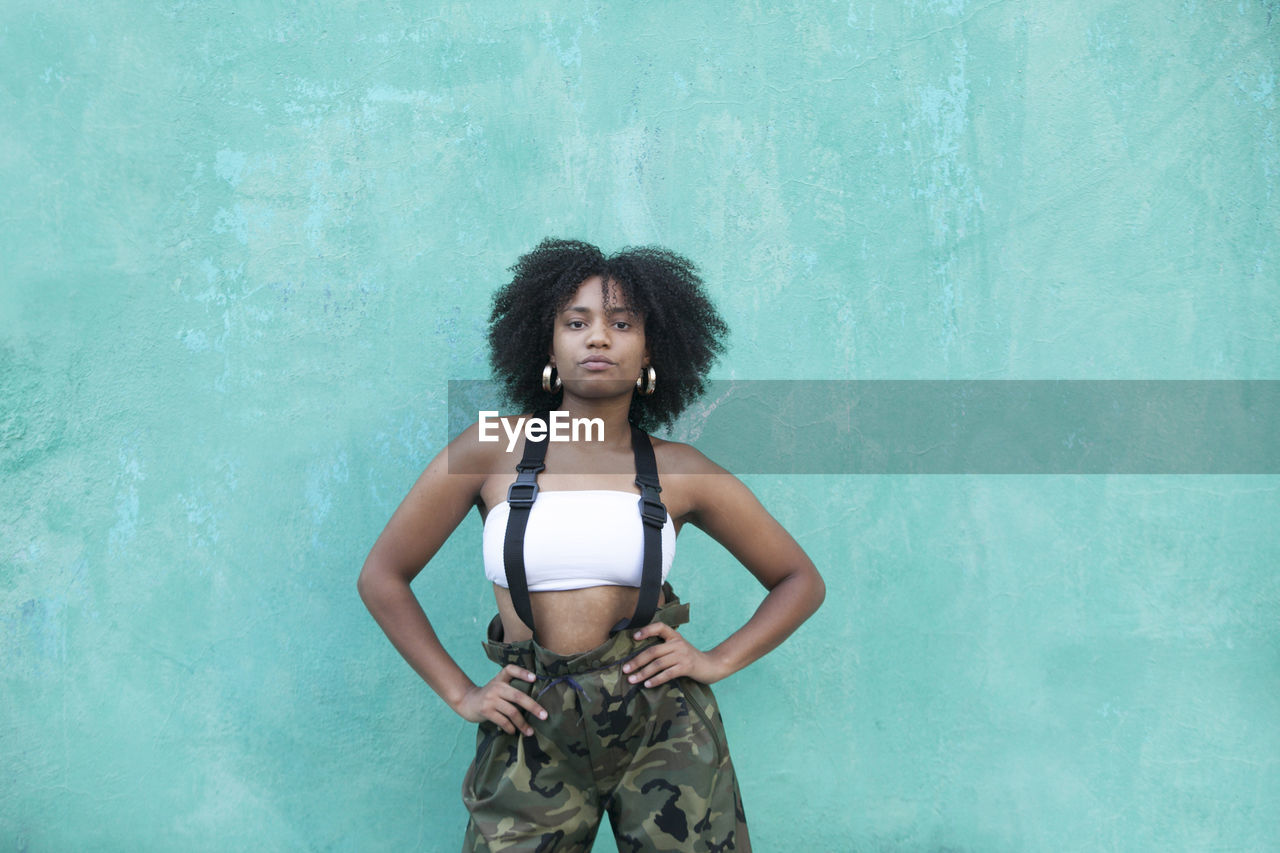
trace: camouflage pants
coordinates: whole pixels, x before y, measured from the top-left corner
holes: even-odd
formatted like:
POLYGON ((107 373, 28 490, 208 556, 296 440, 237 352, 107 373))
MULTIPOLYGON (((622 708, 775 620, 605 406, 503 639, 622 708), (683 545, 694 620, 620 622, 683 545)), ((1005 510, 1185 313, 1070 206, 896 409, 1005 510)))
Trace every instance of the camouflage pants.
MULTIPOLYGON (((511 735, 487 720, 478 727, 476 757, 463 782, 463 798, 470 814, 463 852, 543 853, 590 850, 603 814, 608 813, 620 853, 656 851, 751 851, 738 788, 714 697, 707 685, 682 677, 650 689, 628 683, 620 665, 655 641, 651 638, 639 644, 623 631, 591 651, 569 656, 552 653, 531 642, 501 643, 501 622, 495 619, 484 647, 490 658, 501 666, 513 662, 538 674, 538 681, 512 683, 535 696, 549 714, 545 722, 528 715, 535 736, 511 735)), ((667 585, 667 601, 654 618, 674 627, 687 622, 688 605, 680 604, 667 585)))

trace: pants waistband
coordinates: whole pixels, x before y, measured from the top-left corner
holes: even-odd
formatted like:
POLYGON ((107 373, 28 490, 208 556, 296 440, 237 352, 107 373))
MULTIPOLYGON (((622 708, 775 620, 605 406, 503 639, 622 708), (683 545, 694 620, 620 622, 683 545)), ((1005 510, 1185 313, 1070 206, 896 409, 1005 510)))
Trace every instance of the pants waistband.
MULTIPOLYGON (((559 654, 542 647, 533 640, 504 642, 501 618, 495 615, 488 628, 487 637, 483 645, 488 658, 501 666, 514 663, 540 675, 556 676, 580 673, 616 664, 661 640, 653 638, 635 641, 630 630, 615 633, 601 645, 584 652, 567 655, 559 654)), ((663 590, 666 603, 655 612, 654 620, 675 628, 688 622, 689 605, 680 601, 669 584, 664 581, 663 590)))

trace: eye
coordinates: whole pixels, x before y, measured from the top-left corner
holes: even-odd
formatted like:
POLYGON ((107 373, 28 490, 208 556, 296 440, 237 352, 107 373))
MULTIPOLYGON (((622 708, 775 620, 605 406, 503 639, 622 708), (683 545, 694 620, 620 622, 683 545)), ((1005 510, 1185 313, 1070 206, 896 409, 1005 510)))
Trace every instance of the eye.
POLYGON ((628 322, 623 320, 619 320, 614 323, 615 327, 624 330, 631 328, 631 324, 628 322))
POLYGON ((576 329, 585 328, 585 323, 581 320, 577 319, 573 319, 568 321, 566 325, 570 328, 576 329))

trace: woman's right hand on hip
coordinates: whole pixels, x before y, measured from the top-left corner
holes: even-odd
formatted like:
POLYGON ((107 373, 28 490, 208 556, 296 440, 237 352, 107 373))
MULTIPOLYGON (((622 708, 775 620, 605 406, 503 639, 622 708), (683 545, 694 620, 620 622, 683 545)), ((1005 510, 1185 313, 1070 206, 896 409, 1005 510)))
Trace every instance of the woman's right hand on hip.
POLYGON ((455 710, 466 720, 477 723, 487 720, 496 724, 509 734, 515 734, 518 728, 526 736, 532 736, 534 731, 526 722, 522 709, 543 720, 547 719, 547 712, 537 701, 511 684, 512 680, 531 682, 536 680, 535 674, 514 664, 508 664, 499 671, 492 680, 482 686, 474 686, 465 694, 455 710))

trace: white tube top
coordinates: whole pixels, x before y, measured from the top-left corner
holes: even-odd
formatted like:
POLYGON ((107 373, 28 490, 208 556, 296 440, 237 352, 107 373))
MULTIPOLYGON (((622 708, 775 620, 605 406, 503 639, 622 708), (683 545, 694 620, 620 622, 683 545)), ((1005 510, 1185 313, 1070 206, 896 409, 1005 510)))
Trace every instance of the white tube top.
MULTIPOLYGON (((579 490, 571 491, 539 491, 531 509, 524 539, 524 559, 529 591, 569 590, 604 585, 640 587, 643 555, 643 526, 639 506, 640 494, 616 490, 579 490)), ((503 551, 510 508, 505 500, 492 508, 483 523, 483 557, 486 578, 506 589, 507 583, 503 551)), ((673 521, 668 513, 662 532, 662 577, 665 582, 674 556, 676 537, 673 521)))

